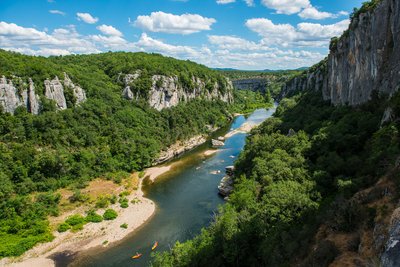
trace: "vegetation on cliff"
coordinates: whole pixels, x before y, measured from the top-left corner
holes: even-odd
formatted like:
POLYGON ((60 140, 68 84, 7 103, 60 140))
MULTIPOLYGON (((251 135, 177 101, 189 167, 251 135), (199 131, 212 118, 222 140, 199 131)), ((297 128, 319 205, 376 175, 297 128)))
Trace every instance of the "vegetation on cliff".
MULTIPOLYGON (((0 74, 10 78, 14 75, 27 80, 29 76, 34 80, 40 94, 43 94, 43 80, 61 75, 64 70, 87 91, 88 100, 79 106, 56 112, 53 104, 43 101, 42 111, 38 116, 28 113, 24 107, 18 107, 14 115, 0 111, 0 240, 0 257, 19 255, 37 243, 51 240, 52 236, 47 217, 59 215, 58 206, 61 196, 55 193, 58 188, 70 187, 73 191, 86 186, 89 180, 99 177, 115 177, 118 183, 118 173, 139 171, 151 164, 160 151, 179 140, 183 140, 198 134, 208 133, 209 126, 218 127, 225 125, 229 119, 232 107, 222 101, 207 101, 200 99, 182 103, 175 107, 159 112, 149 107, 146 101, 132 102, 121 98, 122 84, 117 83, 119 73, 129 73, 139 69, 150 74, 178 75, 190 77, 194 75, 211 81, 226 81, 223 76, 203 66, 187 61, 181 61, 152 54, 138 53, 111 53, 47 58, 27 56, 0 50, 0 74)), ((60 230, 66 230, 65 224, 60 230)))
MULTIPOLYGON (((400 124, 396 122, 388 122, 380 128, 381 119, 385 103, 395 108, 399 103, 399 94, 389 101, 382 97, 375 96, 371 102, 357 108, 345 107, 334 107, 322 100, 320 93, 306 92, 306 93, 282 100, 274 117, 266 121, 249 136, 244 150, 236 163, 235 189, 227 204, 222 207, 214 223, 195 238, 184 243, 177 243, 170 252, 156 255, 153 266, 255 266, 286 266, 295 263, 304 266, 328 266, 338 254, 338 250, 332 242, 324 242, 315 252, 310 248, 319 225, 327 222, 332 231, 342 233, 353 231, 365 224, 373 226, 375 210, 366 206, 355 206, 349 200, 354 193, 375 183, 379 177, 394 165, 395 159, 400 152, 400 124)), ((396 117, 400 116, 400 112, 396 109, 396 117)))

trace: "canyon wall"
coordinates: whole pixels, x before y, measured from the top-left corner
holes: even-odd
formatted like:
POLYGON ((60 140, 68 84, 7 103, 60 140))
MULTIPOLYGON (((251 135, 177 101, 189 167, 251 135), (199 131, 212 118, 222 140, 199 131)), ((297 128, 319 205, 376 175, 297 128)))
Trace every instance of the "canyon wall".
POLYGON ((371 97, 373 91, 381 92, 390 96, 399 90, 400 82, 400 0, 382 0, 374 9, 360 14, 354 18, 347 31, 342 36, 331 43, 330 53, 326 61, 288 82, 282 89, 281 98, 295 91, 309 89, 322 91, 323 98, 335 105, 346 104, 354 106, 367 102, 371 97))

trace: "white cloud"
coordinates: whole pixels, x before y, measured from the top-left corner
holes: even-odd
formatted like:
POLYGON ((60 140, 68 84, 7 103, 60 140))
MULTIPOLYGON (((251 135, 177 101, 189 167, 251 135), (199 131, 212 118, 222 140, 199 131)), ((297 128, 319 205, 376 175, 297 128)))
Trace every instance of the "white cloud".
POLYGON ((326 46, 328 45, 331 37, 341 35, 344 30, 346 30, 349 24, 349 20, 344 20, 334 24, 327 25, 323 25, 315 23, 300 23, 295 27, 289 24, 274 24, 271 20, 263 18, 254 18, 246 21, 245 25, 251 30, 259 34, 262 38, 263 43, 270 45, 285 47, 294 46, 311 46, 315 47, 326 46))
POLYGON ((118 36, 120 37, 124 35, 119 31, 119 30, 112 26, 103 24, 97 27, 96 28, 104 34, 106 35, 113 36, 118 36))
POLYGON ((97 17, 93 17, 91 14, 87 13, 77 13, 76 16, 77 14, 77 19, 85 22, 86 23, 90 24, 94 24, 98 22, 99 19, 97 17))
POLYGON ((191 58, 198 54, 194 48, 187 46, 172 45, 170 44, 165 43, 160 40, 154 39, 150 37, 145 33, 143 33, 140 38, 139 41, 134 44, 140 49, 140 50, 148 52, 156 52, 165 54, 171 56, 179 57, 181 58, 183 56, 187 58, 191 58))
POLYGON ((336 18, 342 16, 348 15, 349 12, 341 11, 336 14, 320 11, 315 7, 311 4, 310 0, 262 0, 262 4, 267 7, 274 10, 279 14, 288 14, 286 15, 298 14, 301 18, 305 19, 309 19, 320 20, 330 18, 336 18))
POLYGON ((217 0, 217 4, 226 4, 233 3, 237 0, 217 0))
POLYGON ((31 28, 22 27, 13 23, 0 22, 0 46, 3 48, 16 51, 29 49, 37 54, 44 55, 53 55, 57 53, 57 50, 60 54, 75 53, 94 53, 99 51, 93 43, 83 36, 80 35, 76 30, 74 26, 68 26, 65 28, 59 28, 54 30, 51 34, 31 28))
POLYGON ((285 14, 289 15, 298 13, 303 9, 308 7, 311 5, 309 1, 310 0, 262 0, 262 4, 267 7, 271 9, 275 9, 278 14, 285 14))
POLYGON ((246 4, 249 6, 254 6, 255 4, 254 5, 254 0, 245 0, 246 4))
POLYGON ((304 19, 318 19, 316 20, 322 19, 331 18, 335 17, 335 15, 331 13, 327 12, 323 12, 319 11, 314 7, 313 6, 309 6, 301 11, 299 14, 300 17, 304 19))
POLYGON ((198 32, 207 30, 211 30, 211 25, 217 21, 212 18, 207 18, 196 14, 192 14, 174 15, 160 11, 158 12, 152 12, 150 16, 138 16, 134 24, 134 25, 147 31, 156 32, 160 32, 178 34, 190 34, 198 32))
POLYGON ((66 15, 66 13, 59 10, 49 10, 49 13, 54 14, 56 14, 64 16, 66 15))
POLYGON ((349 13, 344 11, 341 11, 336 14, 331 13, 327 12, 322 12, 310 5, 310 6, 304 9, 298 14, 299 16, 300 17, 304 19, 309 19, 320 20, 330 18, 337 18, 341 16, 345 16, 349 15, 349 13))
MULTIPOLYGON (((216 3, 219 4, 223 4, 221 5, 233 3, 237 1, 235 0, 217 0, 216 3)), ((254 0, 244 0, 244 1, 247 5, 248 6, 254 6, 254 0)))
POLYGON ((245 39, 234 36, 225 36, 211 35, 207 37, 210 44, 215 45, 220 49, 235 50, 247 51, 260 50, 271 50, 270 48, 262 44, 249 41, 245 39))

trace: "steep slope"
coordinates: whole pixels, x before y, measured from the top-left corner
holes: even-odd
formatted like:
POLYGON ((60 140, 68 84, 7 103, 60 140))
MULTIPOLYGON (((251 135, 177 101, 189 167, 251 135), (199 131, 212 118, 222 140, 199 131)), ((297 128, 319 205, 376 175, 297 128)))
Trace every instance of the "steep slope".
POLYGON ((235 164, 234 190, 225 206, 221 209, 214 223, 193 239, 182 244, 178 242, 170 252, 156 255, 155 266, 363 266, 400 266, 399 210, 400 114, 399 70, 400 12, 399 1, 385 0, 375 0, 364 4, 362 8, 354 12, 350 28, 341 38, 332 40, 331 51, 329 57, 291 80, 282 88, 281 101, 274 116, 252 132, 247 140, 245 148, 235 164))
MULTIPOLYGON (((18 256, 38 243, 52 240, 53 236, 47 217, 59 215, 61 196, 56 192, 61 188, 68 188, 75 192, 66 205, 88 201, 80 190, 95 178, 104 177, 117 183, 128 180, 131 172, 138 172, 155 163, 161 152, 177 142, 184 142, 195 136, 205 137, 214 129, 225 126, 231 118, 232 88, 228 80, 216 72, 195 63, 142 53, 112 53, 48 58, 27 56, 0 50, 0 86, 0 241, 0 257, 18 256), (121 79, 141 70, 137 79, 126 85, 121 79), (126 100, 122 94, 127 85, 131 91, 133 100, 126 100), (173 84, 166 83, 173 78, 173 84)), ((100 200, 109 199, 99 195, 100 200)))
POLYGON ((333 38, 330 47, 330 54, 326 60, 295 78, 282 88, 282 97, 298 90, 313 89, 322 91, 324 99, 329 101, 335 105, 341 104, 358 105, 366 102, 371 99, 372 92, 377 91, 388 95, 392 95, 399 90, 400 80, 400 2, 395 0, 375 0, 365 4, 362 8, 353 14, 349 28, 340 38, 333 38))
POLYGON ((233 100, 231 82, 216 72, 192 62, 181 61, 156 55, 150 55, 142 53, 109 53, 94 55, 88 55, 44 58, 23 55, 0 50, 0 59, 3 63, 0 67, 0 73, 3 77, 0 84, 0 104, 6 112, 13 113, 18 106, 25 106, 30 113, 37 114, 41 111, 41 98, 44 97, 55 102, 56 109, 61 110, 78 105, 86 100, 86 93, 92 97, 98 98, 99 86, 108 88, 111 83, 115 89, 107 91, 109 95, 113 95, 118 91, 127 100, 143 101, 148 102, 149 106, 159 110, 176 106, 181 102, 185 102, 195 99, 220 100, 230 104, 233 100), (64 77, 60 81, 58 77, 64 77), (74 84, 70 77, 74 79, 74 84), (33 107, 28 103, 32 103, 33 107))

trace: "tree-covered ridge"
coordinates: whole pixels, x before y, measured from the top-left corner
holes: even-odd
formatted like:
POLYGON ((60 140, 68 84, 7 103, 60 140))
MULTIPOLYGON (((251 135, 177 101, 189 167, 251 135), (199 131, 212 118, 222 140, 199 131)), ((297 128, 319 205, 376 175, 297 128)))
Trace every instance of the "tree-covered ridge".
POLYGON ((153 54, 123 52, 46 58, 30 56, 0 50, 0 74, 16 81, 15 86, 25 86, 29 77, 33 79, 37 92, 41 95, 45 94, 43 82, 46 78, 63 77, 63 71, 77 84, 86 90, 87 100, 78 106, 69 105, 69 109, 56 112, 54 103, 41 96, 41 112, 35 117, 23 107, 17 107, 14 115, 0 111, 0 240, 0 257, 19 255, 37 243, 52 240, 52 235, 47 218, 58 214, 60 196, 54 193, 57 189, 67 187, 73 190, 83 187, 91 180, 98 177, 113 177, 122 172, 139 171, 151 165, 161 151, 179 140, 184 140, 199 134, 208 134, 210 128, 220 127, 229 122, 234 107, 220 100, 208 101, 200 98, 181 103, 177 106, 159 111, 151 108, 146 100, 129 101, 120 96, 124 85, 118 77, 122 74, 134 73, 139 69, 144 80, 152 75, 169 75, 176 76, 183 82, 182 86, 189 90, 193 76, 222 85, 222 91, 227 82, 224 76, 201 65, 153 54), (18 84, 19 78, 23 80, 18 84))
POLYGON ((244 266, 328 266, 340 252, 333 242, 326 242, 320 245, 316 251, 311 250, 314 235, 320 225, 326 223, 332 231, 339 234, 373 226, 377 211, 365 205, 355 205, 349 200, 354 193, 375 183, 381 175, 393 167, 400 150, 399 121, 389 121, 380 126, 384 105, 390 105, 395 111, 395 117, 400 116, 398 105, 399 94, 390 101, 375 96, 369 103, 356 108, 346 107, 334 107, 323 101, 318 93, 308 92, 281 101, 274 118, 267 120, 248 137, 245 148, 236 163, 235 189, 228 202, 220 211, 214 223, 195 238, 184 243, 177 243, 170 252, 159 254, 155 257, 154 266, 244 266))
POLYGON ((118 78, 120 74, 125 74, 134 73, 138 70, 142 72, 141 79, 144 81, 153 75, 177 76, 184 89, 190 90, 193 86, 192 81, 192 77, 196 77, 202 79, 209 84, 219 83, 220 90, 225 90, 228 84, 225 78, 221 74, 202 65, 189 61, 178 60, 170 57, 165 57, 159 54, 155 54, 122 52, 112 52, 97 54, 43 57, 39 56, 29 56, 3 50, 0 49, 0 75, 4 75, 8 78, 19 77, 26 83, 28 78, 32 78, 38 90, 39 94, 43 94, 43 81, 48 78, 51 79, 56 76, 63 77, 63 72, 66 72, 74 82, 78 84, 87 91, 89 97, 99 98, 106 100, 111 97, 120 96, 122 83, 118 78))

